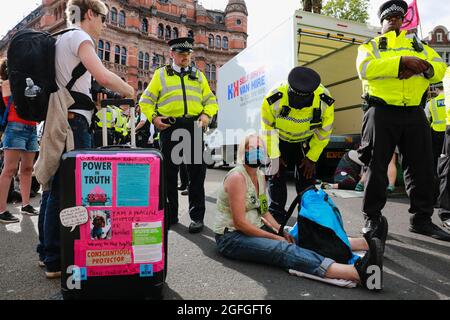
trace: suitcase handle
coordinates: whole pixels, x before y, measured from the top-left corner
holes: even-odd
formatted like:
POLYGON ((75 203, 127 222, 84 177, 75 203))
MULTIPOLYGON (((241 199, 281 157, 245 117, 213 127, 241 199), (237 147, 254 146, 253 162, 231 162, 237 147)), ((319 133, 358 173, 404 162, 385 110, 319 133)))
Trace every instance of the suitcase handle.
MULTIPOLYGON (((122 105, 128 105, 130 108, 129 113, 130 111, 131 131, 131 148, 136 148, 136 137, 135 108, 134 99, 106 99, 101 101, 102 115, 103 121, 106 122, 107 106, 112 105, 119 107, 122 105)), ((106 124, 103 122, 102 129, 102 139, 103 147, 107 147, 108 145, 106 124)), ((120 148, 120 146, 116 146, 120 148)))
POLYGON ((115 145, 113 146, 102 146, 97 148, 98 150, 102 150, 117 149, 135 149, 135 148, 129 145, 115 145))

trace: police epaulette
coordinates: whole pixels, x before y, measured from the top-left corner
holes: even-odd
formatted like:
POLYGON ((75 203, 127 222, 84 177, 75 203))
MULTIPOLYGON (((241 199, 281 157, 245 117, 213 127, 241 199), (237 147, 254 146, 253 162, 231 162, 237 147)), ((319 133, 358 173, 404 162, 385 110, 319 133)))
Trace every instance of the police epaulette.
POLYGON ((167 68, 166 69, 167 73, 169 76, 173 76, 174 75, 174 71, 171 65, 167 65, 163 67, 167 68))
POLYGON ((373 39, 368 39, 362 43, 365 44, 363 45, 369 44, 372 40, 373 39))
POLYGON ((277 92, 268 97, 266 99, 270 106, 271 105, 273 104, 282 98, 283 97, 283 93, 281 92, 277 92))
POLYGON ((320 99, 328 105, 331 106, 333 104, 334 104, 335 101, 336 100, 327 95, 323 93, 320 95, 320 99))

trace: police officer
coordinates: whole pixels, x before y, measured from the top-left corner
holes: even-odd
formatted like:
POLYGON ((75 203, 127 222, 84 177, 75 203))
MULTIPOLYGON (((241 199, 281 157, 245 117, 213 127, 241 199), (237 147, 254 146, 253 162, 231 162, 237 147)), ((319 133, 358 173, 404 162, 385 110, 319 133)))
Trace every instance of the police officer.
POLYGON ((205 211, 205 200, 204 183, 206 172, 206 165, 203 161, 203 129, 207 128, 210 120, 217 112, 218 107, 215 95, 211 91, 207 80, 202 72, 191 65, 191 58, 194 40, 190 38, 178 38, 169 41, 170 51, 170 56, 173 60, 173 64, 157 69, 149 85, 142 95, 139 103, 142 111, 160 132, 160 139, 161 147, 164 158, 167 187, 168 206, 171 225, 178 223, 178 202, 177 179, 180 162, 186 164, 189 177, 188 191, 189 195, 189 213, 192 221, 189 227, 189 233, 197 233, 202 231, 205 211), (180 153, 184 154, 181 160, 176 158, 180 153), (181 152, 179 147, 180 140, 183 142, 181 152), (172 149, 177 153, 172 155, 172 149))
POLYGON ((103 111, 100 109, 95 115, 94 143, 97 148, 103 145, 102 136, 102 128, 105 122, 106 123, 107 131, 107 141, 108 145, 112 145, 114 142, 114 127, 116 119, 116 113, 113 106, 107 106, 106 111, 106 122, 103 118, 103 111))
POLYGON ((285 174, 287 169, 295 169, 296 189, 298 193, 314 183, 316 163, 325 147, 328 143, 331 135, 334 118, 334 100, 330 97, 330 93, 321 83, 320 76, 314 70, 304 67, 296 67, 290 71, 287 82, 283 82, 270 92, 263 101, 261 112, 261 124, 263 131, 263 136, 267 146, 268 155, 271 159, 271 171, 269 172, 268 189, 270 200, 269 211, 279 223, 284 223, 285 208, 287 197, 286 179, 285 174))
POLYGON ((380 6, 378 14, 382 25, 382 35, 370 40, 358 48, 357 69, 360 78, 363 82, 364 96, 369 107, 364 115, 361 147, 359 151, 361 161, 368 165, 363 206, 365 221, 363 232, 367 238, 374 236, 381 237, 384 228, 378 228, 382 220, 381 211, 386 204, 387 169, 396 145, 403 157, 402 163, 405 174, 406 190, 410 198, 411 204, 409 211, 412 215, 410 221, 410 231, 443 240, 450 240, 450 235, 432 223, 431 218, 433 211, 433 165, 430 130, 424 111, 429 84, 441 81, 444 75, 446 65, 435 51, 414 36, 407 36, 405 31, 400 31, 407 9, 407 3, 402 0, 391 0, 380 6))
POLYGON ((430 86, 432 93, 435 96, 427 102, 425 109, 426 114, 431 124, 432 147, 433 149, 433 167, 436 174, 437 161, 440 156, 444 142, 446 126, 446 116, 445 101, 445 97, 443 89, 443 84, 444 83, 440 82, 431 86, 430 86))
MULTIPOLYGON (((444 88, 446 111, 446 128, 444 140, 444 145, 442 151, 448 158, 450 155, 450 68, 447 69, 444 79, 444 88)), ((450 230, 450 207, 445 208, 441 207, 439 210, 438 214, 442 222, 444 227, 450 230)), ((442 177, 442 179, 447 179, 447 183, 446 188, 441 188, 440 192, 447 192, 447 197, 450 193, 449 188, 450 179, 449 181, 449 176, 447 173, 447 177, 442 177)), ((444 197, 444 195, 441 196, 444 197)))

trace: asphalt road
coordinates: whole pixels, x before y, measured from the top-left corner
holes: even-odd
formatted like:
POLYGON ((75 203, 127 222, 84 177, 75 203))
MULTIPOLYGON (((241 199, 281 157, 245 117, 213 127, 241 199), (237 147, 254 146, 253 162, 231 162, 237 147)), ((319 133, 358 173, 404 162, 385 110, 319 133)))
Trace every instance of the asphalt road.
MULTIPOLYGON (((270 299, 276 300, 327 299, 349 299, 353 300, 369 299, 394 300, 417 299, 450 299, 450 243, 436 240, 408 232, 409 215, 408 210, 408 198, 402 197, 390 198, 384 211, 389 221, 389 236, 386 244, 384 272, 384 290, 380 293, 372 293, 361 288, 345 289, 290 275, 285 271, 277 268, 230 260, 220 256, 216 250, 213 232, 211 230, 214 219, 216 192, 227 170, 222 169, 208 170, 206 186, 207 200, 206 228, 203 233, 194 235, 188 233, 187 227, 190 221, 187 211, 188 206, 187 197, 180 196, 180 223, 169 232, 169 249, 167 282, 164 291, 164 298, 170 300, 188 299, 199 300, 224 299, 240 300, 253 299, 257 300, 270 299)), ((20 205, 10 205, 8 209, 22 220, 19 224, 7 225, 0 225, 0 300, 21 299, 50 300, 61 299, 59 280, 46 280, 43 269, 38 267, 35 249, 37 242, 37 217, 20 216, 20 205)), ((350 236, 358 236, 363 223, 360 212, 361 198, 346 199, 333 197, 342 214, 346 229, 350 236)), ((290 186, 289 198, 293 198, 293 185, 290 186)), ((37 207, 40 198, 34 198, 32 202, 37 207)), ((434 216, 435 223, 439 223, 437 216, 434 216)))

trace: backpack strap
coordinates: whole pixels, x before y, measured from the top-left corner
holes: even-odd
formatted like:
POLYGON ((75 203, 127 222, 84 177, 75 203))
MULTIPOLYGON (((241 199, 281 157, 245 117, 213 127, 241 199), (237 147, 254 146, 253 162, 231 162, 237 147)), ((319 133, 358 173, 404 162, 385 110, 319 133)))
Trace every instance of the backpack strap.
POLYGON ((298 204, 299 205, 300 205, 300 201, 303 195, 308 191, 313 190, 317 191, 315 185, 312 185, 296 196, 294 200, 292 202, 287 212, 286 211, 285 220, 281 225, 279 232, 282 235, 283 230, 294 211, 298 204))
POLYGON ((81 61, 73 70, 72 73, 72 78, 66 86, 67 90, 71 91, 72 88, 76 81, 80 78, 85 74, 87 70, 81 61))
POLYGON ((9 98, 8 103, 5 110, 2 118, 1 121, 0 125, 3 127, 5 126, 7 121, 10 108, 13 101, 13 99, 12 94, 9 98))
POLYGON ((68 32, 71 31, 79 30, 80 29, 73 28, 69 28, 67 29, 61 30, 52 34, 49 35, 52 37, 54 37, 59 36, 68 32))

